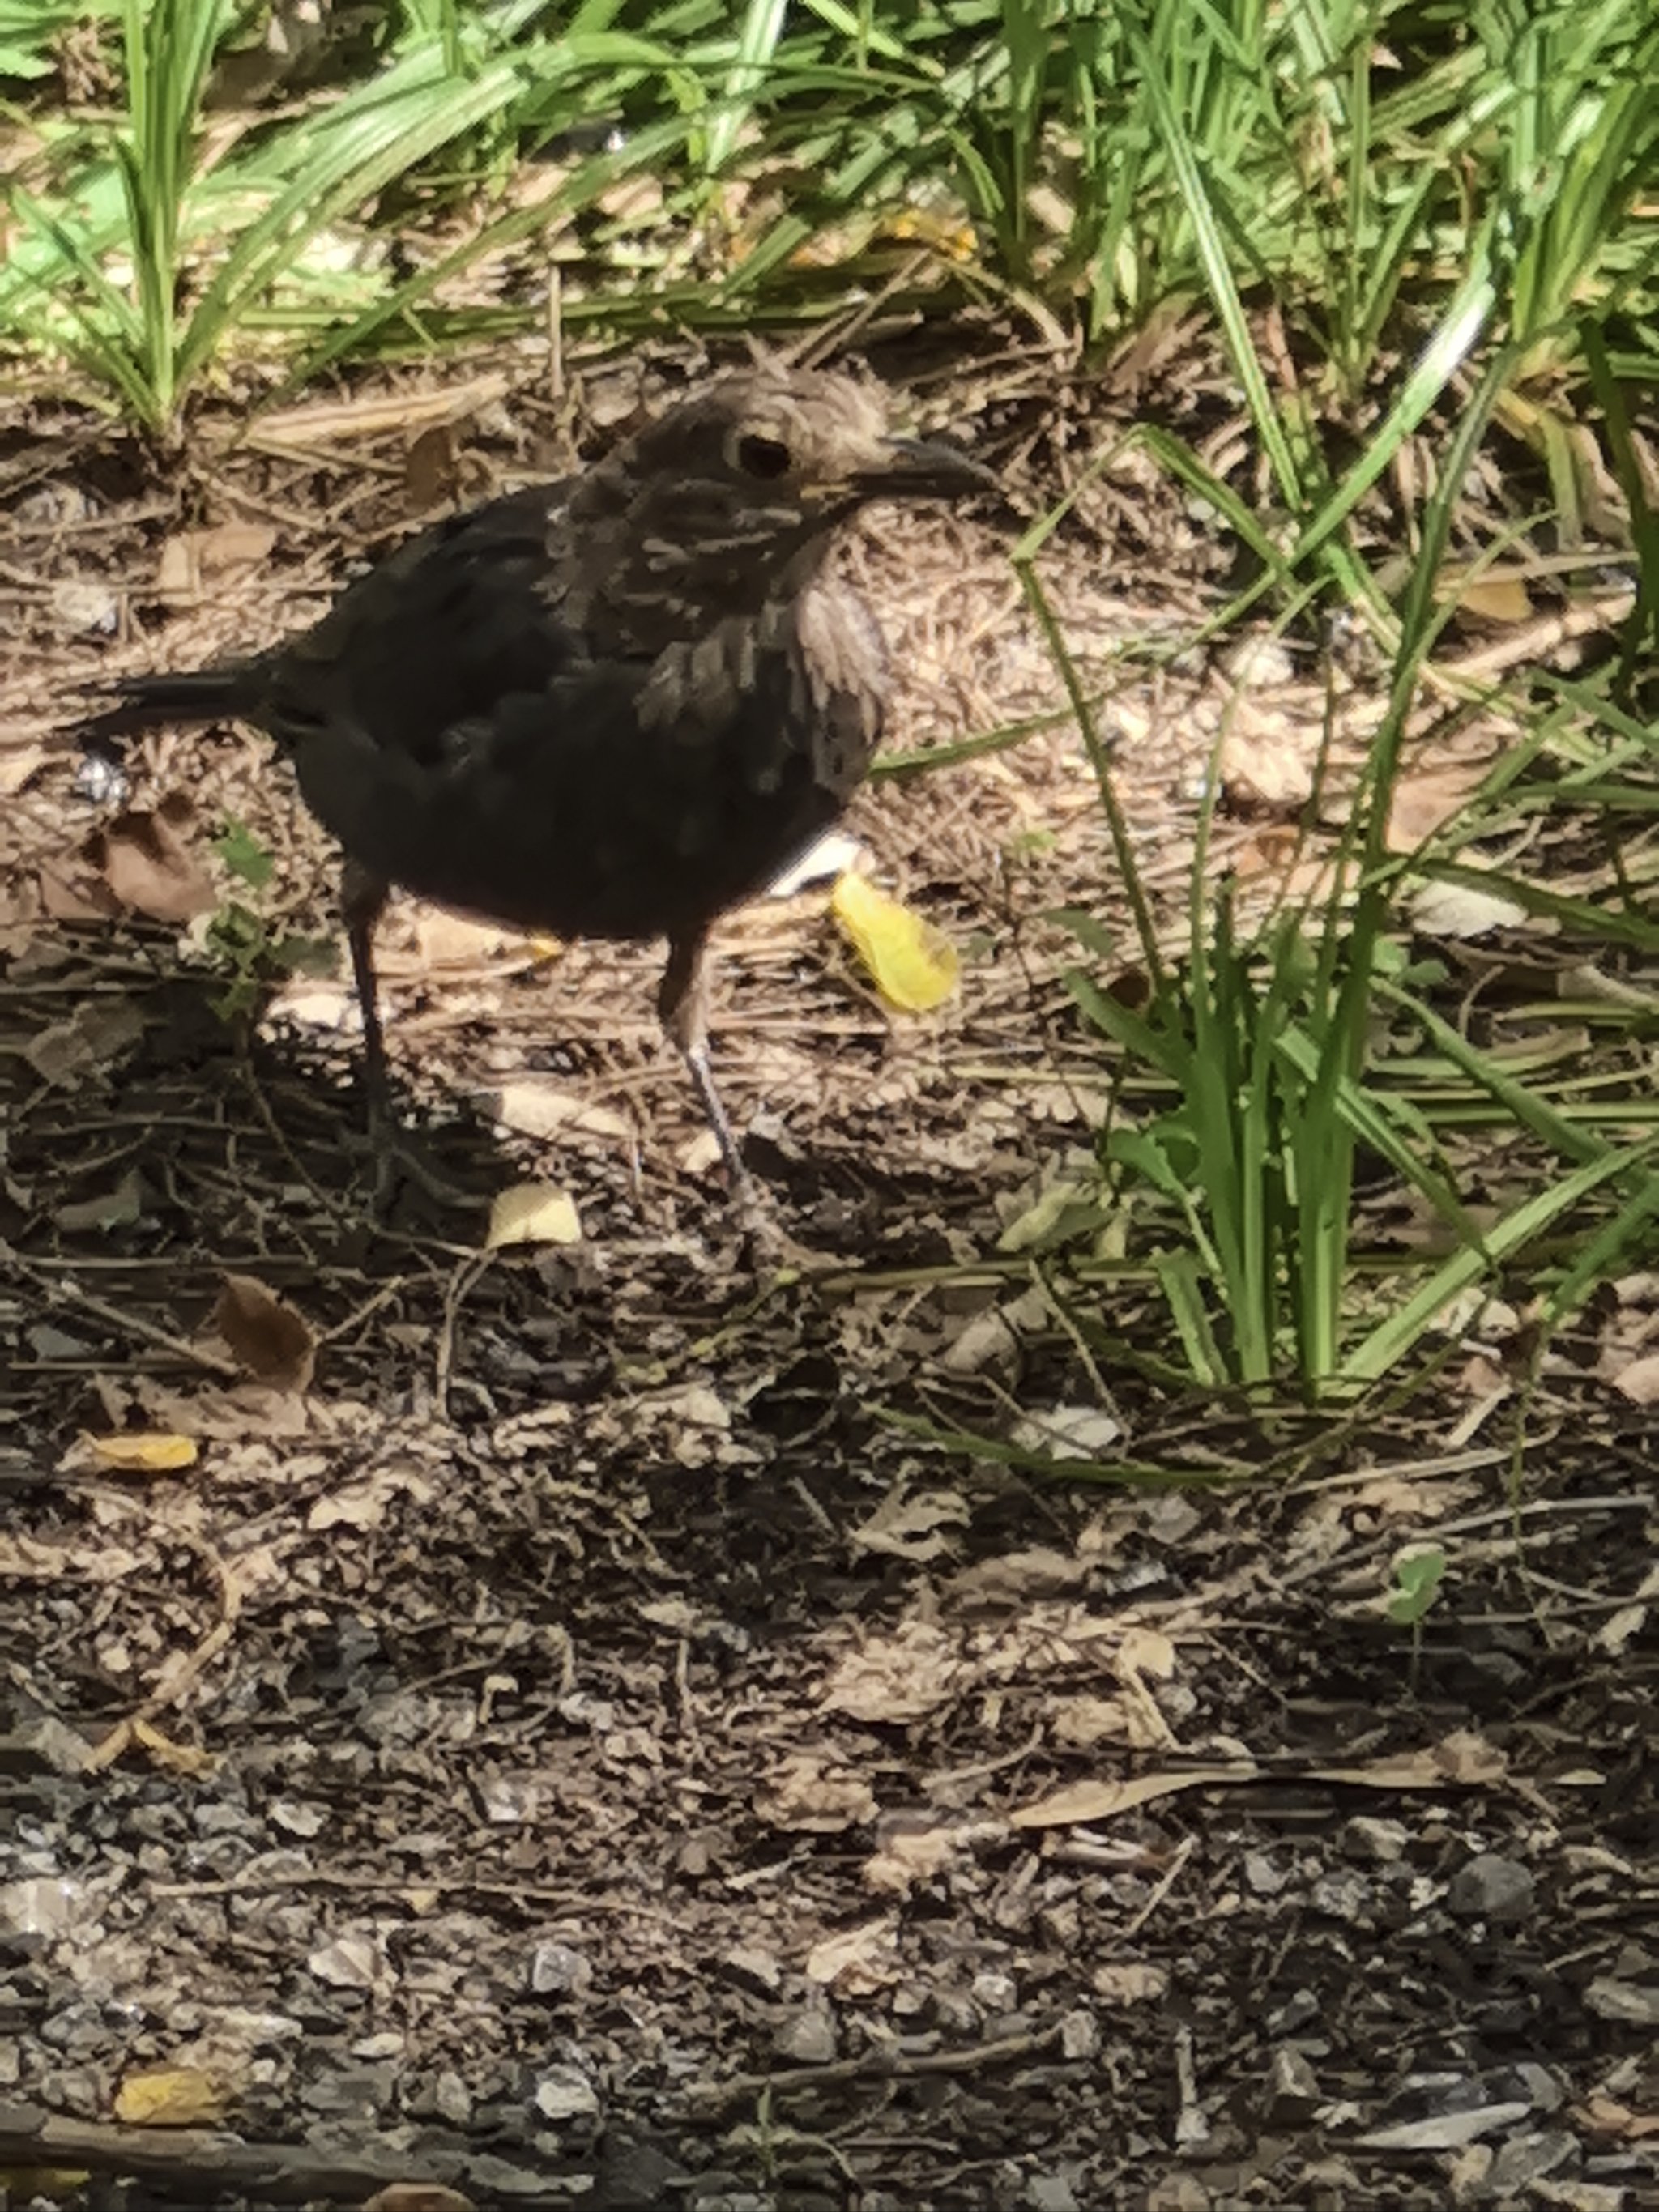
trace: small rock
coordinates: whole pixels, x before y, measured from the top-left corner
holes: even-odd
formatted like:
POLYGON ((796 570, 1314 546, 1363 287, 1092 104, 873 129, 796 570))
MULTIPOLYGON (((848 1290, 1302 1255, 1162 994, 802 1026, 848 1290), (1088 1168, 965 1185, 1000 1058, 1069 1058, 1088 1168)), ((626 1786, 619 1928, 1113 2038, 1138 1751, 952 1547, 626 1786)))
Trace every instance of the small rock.
POLYGON ((975 2003, 987 2014, 1004 2014, 1013 2010, 1018 2003, 1018 1986, 1012 1976, 1000 1970, 987 1968, 975 1974, 970 1986, 970 1995, 975 2003))
POLYGON ((495 1774, 485 1778, 477 1790, 485 1819, 494 1826, 523 1825, 537 1818, 540 1808, 542 1790, 538 1778, 520 1774, 495 1774))
POLYGON ((780 2026, 772 2039, 776 2055, 799 2065, 820 2065, 832 2063, 838 2055, 838 2039, 833 2017, 821 2007, 810 2006, 794 2014, 780 2026))
POLYGON ((333 2118, 348 2118, 360 2124, 374 2124, 393 2096, 398 2070, 392 2063, 382 2063, 334 2069, 301 2087, 300 2100, 309 2111, 333 2118))
POLYGON ((1460 1917, 1511 1923, 1527 1919, 1534 1909, 1536 1886, 1531 1872, 1519 1863, 1495 1853, 1480 1853, 1468 1862, 1453 1877, 1447 1889, 1446 1908, 1460 1917))
POLYGON ((316 1836, 325 1824, 328 1815, 325 1808, 314 1803, 295 1799, 277 1798, 270 1802, 268 1809, 270 1823, 289 1833, 305 1838, 316 1836))
POLYGON ((1321 2002, 1313 1991, 1304 1988, 1295 1991, 1274 2011, 1267 2015, 1267 2025, 1270 2034, 1277 2039, 1290 2036, 1319 2019, 1322 2014, 1321 2002))
POLYGON ((404 2037, 398 2032, 392 2029, 376 2033, 355 2041, 350 2046, 352 2055, 359 2059, 370 2060, 402 2057, 404 2051, 404 2037))
POLYGON ((531 1959, 528 1975, 530 1989, 536 1995, 580 1995, 592 1984, 592 1969, 586 1956, 571 1946, 556 1940, 537 1943, 531 1959))
POLYGON ((319 1980, 332 1987, 368 1989, 374 1987, 380 1964, 378 1947, 366 1936, 348 1934, 312 1953, 306 1962, 311 1972, 319 1980))
POLYGON ((757 1947, 737 1946, 725 1954, 720 1964, 729 1980, 757 1995, 769 1998, 776 1996, 782 1984, 783 1972, 781 1962, 774 1954, 757 1947))
POLYGON ((1100 2038, 1099 2026, 1096 2015, 1085 2008, 1079 2007, 1066 2014, 1060 2026, 1060 2047, 1064 2058, 1073 2061, 1093 2057, 1099 2048, 1100 2038))
POLYGON ((1552 2113, 1560 2109, 1567 2096, 1567 2087, 1552 2070, 1536 2061, 1527 2060, 1486 2072, 1482 2080, 1490 2096, 1507 2100, 1526 2099, 1534 2112, 1552 2113))
POLYGON ((1245 1855, 1242 1869, 1246 1886, 1255 1894, 1268 1898, 1279 1893, 1291 1880, 1291 1870, 1277 1866, 1269 1853, 1253 1850, 1245 1855))
POLYGON ((1364 1863, 1389 1864, 1399 1862, 1405 1854, 1410 1832, 1400 1820, 1358 1814, 1344 1823, 1339 1840, 1348 1856, 1364 1863))
POLYGON ((26 1951, 40 1948, 66 1933, 76 1917, 76 1886, 63 1879, 42 1877, 11 1883, 0 1890, 0 1937, 14 1948, 26 1951))
POLYGON ((1025 2202, 1032 2212, 1078 2212, 1078 2200, 1071 2184, 1062 2173, 1032 2176, 1026 2186, 1025 2202))
POLYGON ((1212 2194, 1194 2173, 1178 2172, 1164 2176, 1149 2189, 1146 2200, 1146 2212, 1207 2212, 1212 2202, 1212 2194))
POLYGON ((0 1771, 16 1775, 48 1772, 70 1776, 82 1771, 90 1748, 83 1738, 64 1723, 49 1716, 38 1716, 0 1736, 0 1771))
POLYGON ((1487 2194, 1487 2179, 1495 2154, 1492 2146, 1485 2143, 1470 2143, 1454 2153, 1448 2164, 1447 2182, 1451 2203, 1458 2208, 1479 2203, 1487 2194))
POLYGON ((1316 2077, 1306 2057, 1292 2045, 1280 2044, 1273 2048, 1270 2057, 1266 2106, 1270 2124, 1280 2124, 1304 2120, 1316 2109, 1321 2099, 1316 2077))
POLYGON ((1492 2195, 1503 2201, 1529 2191, 1531 2184, 1575 2159, 1579 2149, 1577 2137, 1565 2131, 1535 2131, 1510 2137, 1498 2148, 1487 2182, 1492 2195))
POLYGON ((445 2069, 439 2075, 434 2088, 434 2106, 442 2118, 456 2128, 465 2128, 471 2124, 473 2109, 473 2100, 471 2093, 459 2075, 452 2069, 445 2069))
POLYGON ((601 2110, 598 2094, 584 2073, 574 2064, 562 2064, 551 2067, 538 2079, 532 2096, 536 2109, 542 2117, 556 2123, 596 2117, 601 2110))
POLYGON ((103 585, 89 580, 66 579, 52 585, 47 599, 52 616, 62 628, 73 634, 89 632, 110 634, 118 627, 119 606, 113 594, 103 585))
POLYGON ((1583 1999, 1586 2010, 1605 2020, 1649 2027, 1659 2026, 1659 1984, 1633 1983, 1609 1976, 1595 1977, 1585 1988, 1583 1999))
POLYGON ((1370 1883, 1361 1875, 1346 1869, 1336 1869, 1318 1877, 1310 1887, 1310 1900, 1315 1910, 1348 1925, 1370 1925, 1374 1918, 1373 1897, 1370 1883))
POLYGON ((251 1835, 255 1832, 256 1823, 245 1808, 236 1803, 208 1801, 197 1805, 193 1815, 193 1824, 198 1832, 205 1836, 251 1835))

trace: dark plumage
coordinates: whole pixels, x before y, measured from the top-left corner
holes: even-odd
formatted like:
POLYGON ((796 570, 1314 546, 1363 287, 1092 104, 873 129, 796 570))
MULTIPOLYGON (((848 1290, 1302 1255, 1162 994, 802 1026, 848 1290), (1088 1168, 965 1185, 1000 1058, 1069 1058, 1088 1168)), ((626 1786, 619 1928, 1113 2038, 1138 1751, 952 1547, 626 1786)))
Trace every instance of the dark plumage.
POLYGON ((100 749, 156 725, 240 718, 268 732, 294 763, 302 796, 347 856, 345 912, 364 1019, 370 1103, 384 1118, 387 1095, 371 952, 372 928, 392 884, 492 921, 568 935, 670 940, 659 1012, 690 1067, 735 1181, 744 1173, 707 1064, 702 963, 707 933, 719 915, 763 888, 837 817, 866 774, 880 734, 889 674, 880 631, 864 601, 822 572, 836 531, 870 501, 905 496, 955 497, 995 488, 988 473, 949 447, 892 436, 877 395, 846 376, 762 368, 727 377, 676 405, 586 473, 503 497, 422 532, 345 592, 316 626, 261 655, 210 670, 117 679, 118 703, 82 725, 83 740, 100 749))

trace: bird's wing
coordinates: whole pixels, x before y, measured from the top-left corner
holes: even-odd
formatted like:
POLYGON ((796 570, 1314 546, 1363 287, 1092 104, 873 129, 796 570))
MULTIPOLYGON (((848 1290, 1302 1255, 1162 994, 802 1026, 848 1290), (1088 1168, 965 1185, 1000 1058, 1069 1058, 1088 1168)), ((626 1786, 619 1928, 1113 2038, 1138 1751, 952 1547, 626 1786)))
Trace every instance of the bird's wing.
POLYGON ((547 591, 550 540, 562 526, 568 487, 532 487, 445 520, 418 534, 346 591, 319 623, 262 659, 262 698, 250 715, 295 754, 337 733, 408 767, 429 769, 442 763, 457 728, 489 718, 502 698, 520 691, 539 692, 583 657, 583 647, 547 591))
POLYGON ((425 896, 531 927, 590 936, 646 937, 696 927, 763 887, 836 817, 862 773, 878 734, 878 695, 815 678, 793 615, 765 624, 728 622, 692 647, 672 648, 653 662, 572 660, 540 684, 498 688, 486 710, 460 716, 419 750, 402 747, 396 756, 349 740, 337 722, 323 743, 297 749, 299 770, 310 802, 364 863, 425 896))

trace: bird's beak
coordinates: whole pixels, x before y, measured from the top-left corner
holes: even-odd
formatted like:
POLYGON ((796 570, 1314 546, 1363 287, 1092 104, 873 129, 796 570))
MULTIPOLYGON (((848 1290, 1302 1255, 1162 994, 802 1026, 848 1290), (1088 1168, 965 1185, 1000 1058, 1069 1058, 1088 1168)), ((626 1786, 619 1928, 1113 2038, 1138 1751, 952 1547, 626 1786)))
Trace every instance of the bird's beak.
POLYGON ((853 488, 863 499, 924 497, 961 499, 976 494, 1002 495, 1000 482, 991 471, 945 442, 894 436, 884 440, 877 460, 853 478, 853 488))

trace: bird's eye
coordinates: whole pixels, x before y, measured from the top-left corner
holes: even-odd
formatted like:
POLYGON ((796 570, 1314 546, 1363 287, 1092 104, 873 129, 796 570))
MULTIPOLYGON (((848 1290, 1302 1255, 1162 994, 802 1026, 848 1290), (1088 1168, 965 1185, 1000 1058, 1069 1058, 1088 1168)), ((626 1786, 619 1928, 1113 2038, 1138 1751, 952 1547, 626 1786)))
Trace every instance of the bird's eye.
POLYGON ((787 473, 791 465, 791 457, 788 447, 778 439, 750 433, 739 438, 735 451, 739 466, 750 476, 764 480, 775 480, 787 473))

